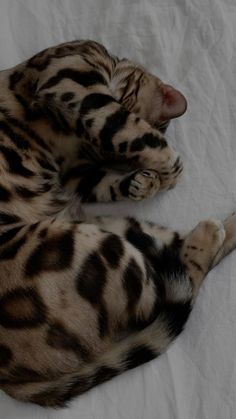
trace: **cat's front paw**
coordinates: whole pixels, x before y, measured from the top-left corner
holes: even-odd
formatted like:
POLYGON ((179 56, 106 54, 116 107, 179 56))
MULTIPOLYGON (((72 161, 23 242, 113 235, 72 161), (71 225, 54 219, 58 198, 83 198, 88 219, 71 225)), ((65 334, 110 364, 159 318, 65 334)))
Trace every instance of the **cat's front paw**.
POLYGON ((143 167, 147 167, 149 169, 157 171, 159 176, 160 182, 160 191, 167 190, 173 188, 176 184, 183 170, 183 164, 181 159, 178 153, 174 151, 171 147, 166 147, 161 150, 154 150, 150 149, 143 152, 139 160, 139 164, 143 164, 143 167))
POLYGON ((159 176, 157 172, 153 170, 144 169, 142 170, 138 170, 131 174, 126 179, 121 182, 120 187, 120 192, 124 195, 129 199, 137 201, 152 197, 160 190, 160 180, 159 176))

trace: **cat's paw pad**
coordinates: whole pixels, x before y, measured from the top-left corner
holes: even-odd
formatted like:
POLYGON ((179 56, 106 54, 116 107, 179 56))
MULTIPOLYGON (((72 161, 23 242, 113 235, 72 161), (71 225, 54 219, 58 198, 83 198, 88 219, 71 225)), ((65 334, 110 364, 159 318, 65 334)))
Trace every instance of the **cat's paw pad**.
POLYGON ((160 188, 160 180, 159 176, 157 172, 153 170, 144 169, 144 170, 137 171, 134 175, 130 180, 129 191, 129 198, 133 200, 141 200, 146 198, 153 197, 160 188))

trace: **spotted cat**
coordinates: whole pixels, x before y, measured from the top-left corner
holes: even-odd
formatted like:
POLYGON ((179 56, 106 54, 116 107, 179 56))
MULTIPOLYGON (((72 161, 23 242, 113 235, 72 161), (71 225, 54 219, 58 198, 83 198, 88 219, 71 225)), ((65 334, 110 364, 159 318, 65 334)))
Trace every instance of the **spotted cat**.
POLYGON ((16 399, 33 402, 43 406, 63 406, 72 398, 125 371, 148 361, 162 353, 184 327, 201 284, 208 271, 236 246, 236 215, 232 215, 223 223, 212 220, 202 222, 188 234, 128 218, 91 217, 81 213, 80 202, 111 201, 126 199, 139 200, 174 187, 182 171, 182 164, 178 153, 169 146, 163 133, 170 119, 182 115, 186 109, 186 101, 182 94, 128 60, 121 60, 110 55, 102 45, 91 41, 76 41, 48 49, 12 69, 0 72, 0 368, 0 388, 16 399))

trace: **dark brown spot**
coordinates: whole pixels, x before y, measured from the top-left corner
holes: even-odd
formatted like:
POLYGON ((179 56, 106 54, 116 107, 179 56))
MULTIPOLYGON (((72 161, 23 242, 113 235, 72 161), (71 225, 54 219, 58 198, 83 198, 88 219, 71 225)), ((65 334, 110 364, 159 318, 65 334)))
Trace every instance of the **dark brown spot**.
POLYGON ((110 191, 111 199, 114 203, 116 200, 116 194, 114 189, 113 186, 110 186, 110 191))
POLYGON ((22 226, 18 227, 12 228, 11 229, 1 234, 0 235, 0 245, 6 244, 7 243, 13 239, 18 233, 22 228, 22 226))
POLYGON ((118 371, 120 370, 115 368, 104 366, 102 367, 100 367, 96 372, 93 378, 93 385, 97 385, 105 382, 118 375, 121 371, 118 371))
POLYGON ((61 99, 63 102, 67 102, 72 100, 74 98, 75 94, 72 92, 66 92, 61 95, 61 99))
POLYGON ((21 186, 17 186, 16 188, 15 186, 15 190, 18 196, 24 199, 28 199, 33 198, 39 195, 38 194, 38 193, 25 187, 21 186))
POLYGON ((104 152, 114 152, 114 146, 112 142, 112 138, 121 130, 123 129, 126 123, 129 116, 129 112, 125 109, 121 108, 115 112, 111 115, 108 116, 104 125, 100 132, 99 137, 100 135, 101 144, 104 152))
POLYGON ((142 283, 143 275, 141 270, 136 261, 132 258, 131 258, 127 267, 124 273, 123 280, 123 285, 125 290, 126 290, 128 301, 128 309, 133 315, 133 313, 141 295, 142 291, 142 283))
POLYGON ((91 304, 100 304, 104 287, 106 283, 106 269, 102 260, 98 253, 94 252, 88 256, 83 265, 78 275, 76 283, 77 285, 77 290, 81 296, 91 302, 91 304))
POLYGON ((49 102, 52 102, 50 101, 54 100, 55 96, 55 93, 51 92, 50 93, 46 93, 44 96, 44 99, 49 102))
POLYGON ((3 327, 15 329, 29 328, 36 327, 45 322, 46 318, 46 308, 38 293, 32 288, 23 288, 19 287, 5 294, 0 300, 0 323, 3 327))
POLYGON ((0 151, 8 164, 10 172, 26 178, 31 177, 33 177, 35 173, 33 172, 29 169, 24 166, 22 162, 22 155, 20 154, 16 151, 9 147, 3 146, 5 145, 0 145, 0 151))
POLYGON ((195 261, 193 260, 189 260, 190 263, 200 272, 204 272, 202 267, 195 261))
POLYGON ((100 308, 98 315, 98 319, 99 335, 101 339, 107 335, 108 327, 108 315, 107 310, 103 301, 101 301, 100 308))
POLYGON ((41 238, 45 238, 46 237, 48 232, 48 228, 46 227, 42 229, 39 233, 39 237, 41 238))
POLYGON ((78 106, 78 102, 72 102, 68 103, 68 108, 72 110, 73 109, 77 106, 78 106))
POLYGON ((9 82, 9 88, 10 90, 14 90, 15 87, 17 83, 19 83, 22 79, 24 75, 23 72, 15 71, 10 75, 9 82))
POLYGON ((57 234, 43 241, 32 253, 29 257, 26 263, 25 272, 28 277, 32 277, 39 274, 44 271, 59 271, 65 269, 70 266, 71 262, 73 258, 74 246, 73 234, 72 231, 66 231, 60 234, 57 234))
POLYGON ((3 345, 0 345, 0 367, 7 367, 11 361, 13 357, 11 350, 7 346, 3 345))
POLYGON ((125 369, 131 369, 150 361, 155 358, 158 354, 159 353, 154 352, 154 350, 145 345, 141 345, 131 349, 128 353, 125 358, 125 369))
POLYGON ((9 380, 11 384, 16 384, 31 383, 40 382, 45 380, 45 377, 39 372, 31 368, 23 366, 24 365, 16 365, 10 372, 10 380, 9 380))
POLYGON ((125 153, 127 151, 128 143, 129 142, 125 141, 119 144, 119 152, 121 153, 125 153))
POLYGON ((89 355, 87 348, 83 345, 78 337, 73 333, 68 331, 62 324, 58 323, 53 323, 49 328, 47 332, 47 344, 56 349, 62 349, 75 352, 76 355, 84 359, 88 359, 89 355))
POLYGON ((15 258, 17 254, 21 249, 24 244, 25 244, 26 240, 26 235, 25 235, 18 240, 17 240, 13 243, 9 245, 2 250, 0 252, 0 260, 9 260, 15 258))
POLYGON ((118 236, 114 234, 110 234, 109 236, 104 239, 101 245, 101 253, 106 260, 112 268, 117 268, 122 257, 124 253, 124 247, 122 241, 119 236, 118 236))
POLYGON ((11 196, 11 192, 1 185, 0 186, 0 201, 4 202, 8 202, 10 200, 11 196))
POLYGON ((0 225, 9 224, 13 224, 18 222, 21 221, 19 217, 15 214, 11 214, 3 212, 0 212, 0 225))
POLYGON ((94 119, 92 118, 88 118, 85 123, 86 127, 91 128, 94 122, 94 119))

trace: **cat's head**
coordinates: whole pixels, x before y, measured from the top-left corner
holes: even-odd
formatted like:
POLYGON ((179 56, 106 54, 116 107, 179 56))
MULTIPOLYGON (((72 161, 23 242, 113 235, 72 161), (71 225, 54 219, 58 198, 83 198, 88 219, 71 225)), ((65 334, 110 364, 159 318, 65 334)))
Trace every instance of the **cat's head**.
POLYGON ((115 96, 119 102, 123 104, 129 111, 133 112, 145 120, 153 126, 163 131, 166 129, 171 119, 178 117, 185 113, 187 106, 186 98, 177 90, 171 86, 164 83, 157 77, 149 73, 140 66, 136 66, 128 60, 124 59, 119 62, 116 67, 112 78, 111 87, 115 96))

